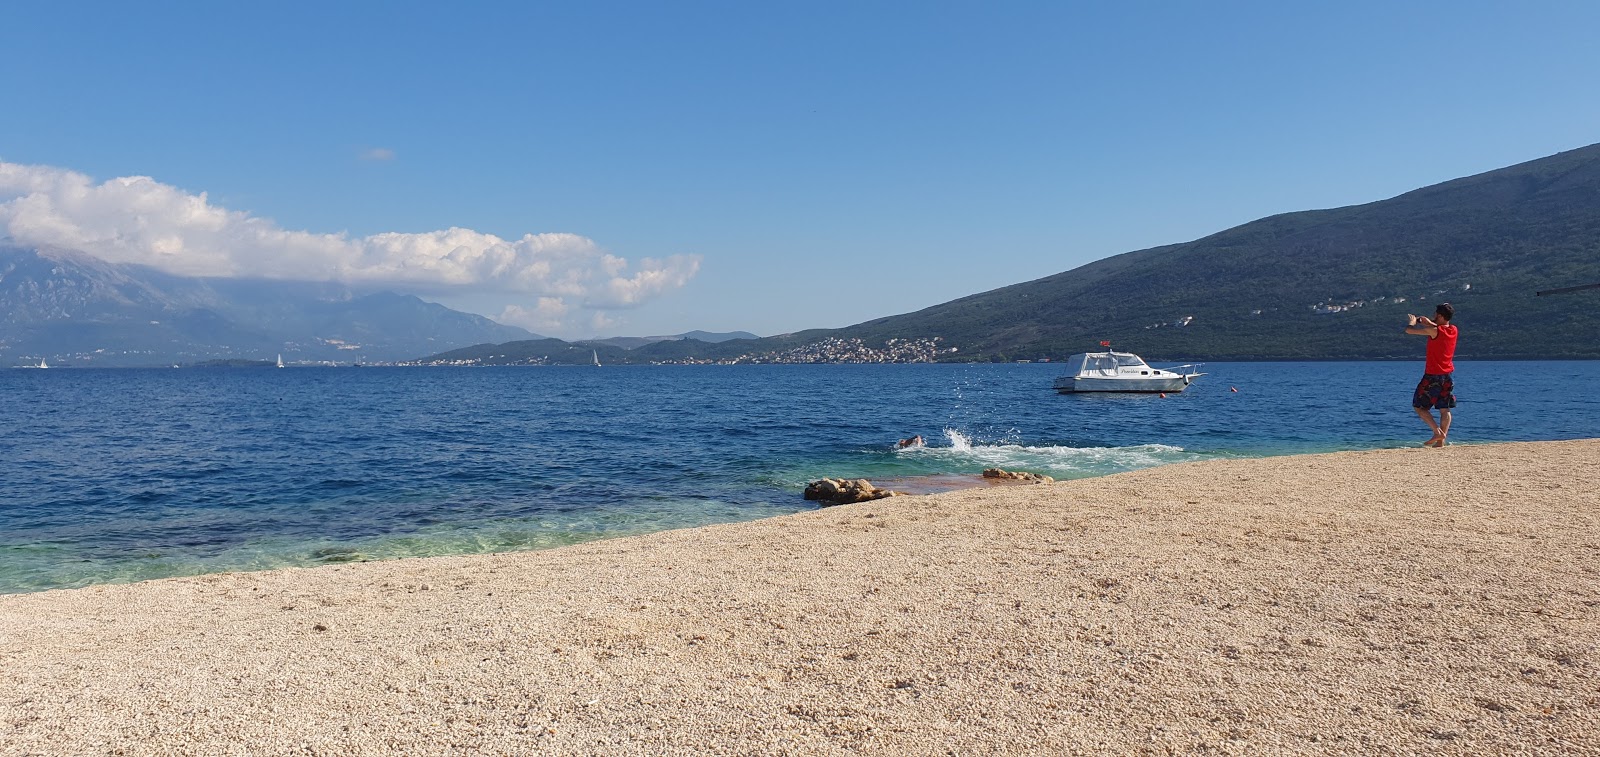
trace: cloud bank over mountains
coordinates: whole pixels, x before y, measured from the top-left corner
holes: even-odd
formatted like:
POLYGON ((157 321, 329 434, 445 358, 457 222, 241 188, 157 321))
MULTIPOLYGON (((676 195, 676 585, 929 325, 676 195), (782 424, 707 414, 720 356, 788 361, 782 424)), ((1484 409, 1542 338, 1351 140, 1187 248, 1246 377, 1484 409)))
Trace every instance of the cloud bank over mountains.
POLYGON ((141 176, 119 177, 97 183, 88 175, 61 168, 0 162, 0 234, 26 245, 52 245, 80 250, 111 262, 139 264, 186 276, 324 281, 404 287, 424 294, 503 294, 516 301, 500 315, 553 330, 586 309, 585 325, 608 320, 603 311, 633 307, 685 285, 698 272, 700 256, 681 255, 632 261, 610 254, 588 237, 569 233, 531 233, 512 240, 460 227, 421 233, 388 232, 358 238, 345 233, 322 234, 284 229, 270 220, 210 203, 205 192, 197 194, 141 176))

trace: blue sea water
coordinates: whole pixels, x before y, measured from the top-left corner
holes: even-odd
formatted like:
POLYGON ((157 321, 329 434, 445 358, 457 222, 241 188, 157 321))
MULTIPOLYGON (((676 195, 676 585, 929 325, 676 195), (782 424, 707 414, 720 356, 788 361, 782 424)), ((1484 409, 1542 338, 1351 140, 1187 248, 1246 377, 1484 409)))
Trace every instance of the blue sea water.
MULTIPOLYGON (((884 479, 976 473, 992 465, 1074 479, 1191 460, 1415 445, 1429 435, 1408 406, 1419 363, 1214 363, 1189 392, 1170 395, 1057 395, 1050 390, 1055 365, 884 365, 210 369, 0 370, 0 593, 179 575, 380 558, 542 548, 606 537, 784 514, 813 508, 800 495, 805 483, 825 476, 884 479), (895 439, 924 435, 926 448, 896 450, 895 439)), ((1577 438, 1600 435, 1600 363, 1596 362, 1463 362, 1457 368, 1456 443, 1577 438)))

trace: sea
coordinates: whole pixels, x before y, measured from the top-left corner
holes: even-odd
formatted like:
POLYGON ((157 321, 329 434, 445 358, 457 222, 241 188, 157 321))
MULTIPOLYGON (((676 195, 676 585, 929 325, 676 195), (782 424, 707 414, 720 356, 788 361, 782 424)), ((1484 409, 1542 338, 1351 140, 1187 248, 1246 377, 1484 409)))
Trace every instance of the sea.
MULTIPOLYGON (((1409 408, 1419 362, 1213 363, 1185 393, 1159 395, 1059 395, 1050 388, 1060 366, 1047 364, 789 365, 448 368, 295 368, 65 369, 0 371, 0 594, 177 576, 406 557, 541 549, 600 539, 814 510, 801 494, 807 482, 826 477, 862 478, 917 492, 971 485, 983 468, 1000 467, 1075 479, 1198 460, 1416 446, 1430 434, 1409 408), (898 448, 897 439, 922 435, 922 447, 898 448)), ((1459 362, 1453 444, 1600 437, 1600 361, 1570 362, 1459 362)))

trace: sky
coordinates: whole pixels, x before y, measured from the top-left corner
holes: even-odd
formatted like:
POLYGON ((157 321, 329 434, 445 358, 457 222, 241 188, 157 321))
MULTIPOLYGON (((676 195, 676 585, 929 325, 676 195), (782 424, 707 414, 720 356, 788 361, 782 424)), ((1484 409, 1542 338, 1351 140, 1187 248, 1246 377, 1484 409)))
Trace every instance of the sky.
POLYGON ((1600 142, 1599 2, 1401 2, 1284 3, 1186 2, 906 2, 108 3, 20 1, 6 5, 0 42, 0 235, 188 274, 338 280, 360 289, 391 288, 560 338, 744 330, 764 335, 853 324, 1064 271, 1117 253, 1191 240, 1274 213, 1354 204, 1600 142))

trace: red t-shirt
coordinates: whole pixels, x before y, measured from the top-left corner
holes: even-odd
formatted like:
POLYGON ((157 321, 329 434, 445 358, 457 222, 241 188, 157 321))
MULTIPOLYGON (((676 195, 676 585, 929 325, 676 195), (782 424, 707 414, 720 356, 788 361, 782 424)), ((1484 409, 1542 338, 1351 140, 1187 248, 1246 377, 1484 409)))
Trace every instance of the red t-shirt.
POLYGON ((1430 374, 1448 374, 1453 373, 1453 357, 1456 347, 1458 332, 1457 327, 1446 323, 1437 325, 1437 335, 1427 341, 1425 373, 1430 374))

